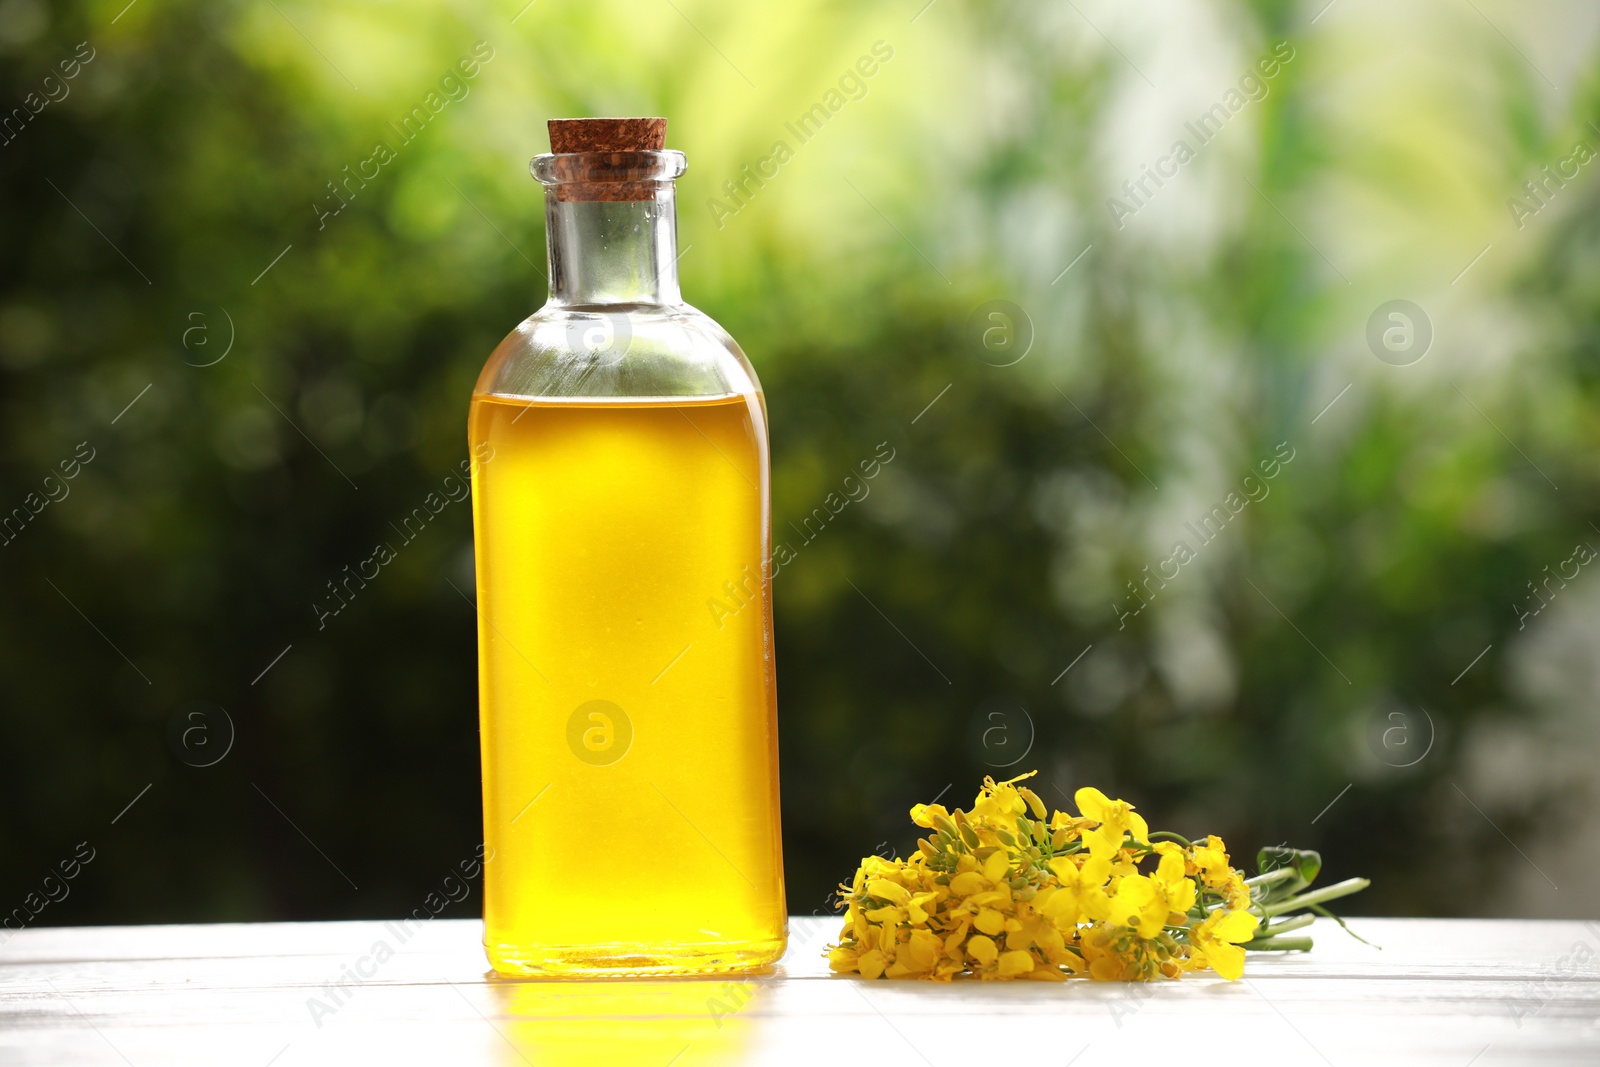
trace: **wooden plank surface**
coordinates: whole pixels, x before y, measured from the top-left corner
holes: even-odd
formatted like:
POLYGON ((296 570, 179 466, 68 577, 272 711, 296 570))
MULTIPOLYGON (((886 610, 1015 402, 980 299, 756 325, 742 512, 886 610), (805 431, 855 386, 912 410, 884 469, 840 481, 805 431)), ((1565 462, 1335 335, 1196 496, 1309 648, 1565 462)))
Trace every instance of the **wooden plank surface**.
POLYGON ((789 953, 772 975, 753 978, 516 982, 487 974, 478 921, 438 920, 410 927, 373 922, 29 929, 0 946, 0 1064, 234 1065, 238 1067, 394 1063, 675 1067, 745 1063, 978 1067, 1008 1063, 1067 1065, 1268 1060, 1276 1064, 1435 1064, 1458 1067, 1535 1063, 1600 1064, 1600 923, 1509 921, 1358 920, 1358 930, 1383 949, 1368 948, 1320 920, 1313 954, 1252 956, 1244 982, 1198 977, 1151 985, 860 982, 830 977, 821 954, 837 925, 833 919, 794 919, 789 953))

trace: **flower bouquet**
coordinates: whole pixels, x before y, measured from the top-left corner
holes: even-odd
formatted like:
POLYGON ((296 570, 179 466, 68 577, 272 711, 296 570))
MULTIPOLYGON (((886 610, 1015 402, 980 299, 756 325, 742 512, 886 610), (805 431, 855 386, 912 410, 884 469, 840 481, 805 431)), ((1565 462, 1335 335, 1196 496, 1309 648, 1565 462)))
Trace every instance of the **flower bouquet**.
POLYGON ((917 803, 910 812, 913 823, 931 832, 905 860, 865 857, 850 884, 839 886, 846 922, 828 957, 835 972, 875 978, 1064 980, 1083 975, 1100 981, 1165 979, 1208 968, 1228 980, 1242 976, 1246 950, 1307 950, 1311 938, 1283 936, 1312 924, 1326 902, 1364 889, 1369 880, 1356 877, 1315 891, 1308 888, 1322 867, 1318 853, 1282 847, 1260 850, 1257 875, 1247 878, 1231 865, 1224 841, 1213 835, 1194 841, 1167 831, 1152 832, 1133 806, 1088 786, 1075 792, 1079 816, 1048 810, 1038 795, 1020 783, 1034 772, 1002 783, 986 778, 970 812, 917 803))

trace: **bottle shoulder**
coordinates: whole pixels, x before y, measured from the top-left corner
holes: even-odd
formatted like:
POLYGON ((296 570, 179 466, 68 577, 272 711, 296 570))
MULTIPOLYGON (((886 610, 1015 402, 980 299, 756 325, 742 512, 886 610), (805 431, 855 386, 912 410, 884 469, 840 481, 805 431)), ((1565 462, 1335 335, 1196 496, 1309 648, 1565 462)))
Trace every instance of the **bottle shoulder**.
POLYGON ((474 390, 480 394, 533 397, 649 397, 760 394, 759 379, 739 345, 719 323, 689 304, 546 305, 512 330, 490 355, 474 390))

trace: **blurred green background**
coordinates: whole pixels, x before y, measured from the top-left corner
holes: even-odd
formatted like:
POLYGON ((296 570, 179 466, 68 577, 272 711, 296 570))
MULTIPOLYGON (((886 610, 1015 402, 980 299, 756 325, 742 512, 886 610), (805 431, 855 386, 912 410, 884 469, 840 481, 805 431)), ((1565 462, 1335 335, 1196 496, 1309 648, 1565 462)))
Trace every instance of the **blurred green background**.
POLYGON ((95 857, 37 924, 391 916, 411 912, 480 842, 473 608, 469 507, 454 503, 348 608, 319 631, 311 602, 465 459, 466 398, 488 352, 543 300, 543 200, 526 171, 550 116, 663 114, 691 169, 679 184, 683 292, 738 337, 764 379, 773 425, 775 535, 799 551, 775 578, 785 841, 791 912, 811 914, 865 852, 909 847, 913 801, 967 802, 982 777, 1036 768, 1055 803, 1087 783, 1136 802, 1154 826, 1224 834, 1239 861, 1278 841, 1324 850, 1329 877, 1373 876, 1354 914, 1592 916, 1598 911, 1600 579, 1576 546, 1600 546, 1600 250, 1596 60, 1600 14, 1589 5, 1170 2, 613 3, 0 0, 1 104, 0 257, 0 514, 24 513, 0 536, 0 910, 10 911, 85 840, 95 857), (885 441, 895 458, 811 543, 787 535, 885 441), (723 189, 782 139, 794 155, 740 204, 723 189), (365 167, 381 140, 395 150, 338 210, 329 185, 365 167), (828 120, 802 145, 788 127, 820 103, 828 120), (878 46, 871 77, 848 76, 878 46))

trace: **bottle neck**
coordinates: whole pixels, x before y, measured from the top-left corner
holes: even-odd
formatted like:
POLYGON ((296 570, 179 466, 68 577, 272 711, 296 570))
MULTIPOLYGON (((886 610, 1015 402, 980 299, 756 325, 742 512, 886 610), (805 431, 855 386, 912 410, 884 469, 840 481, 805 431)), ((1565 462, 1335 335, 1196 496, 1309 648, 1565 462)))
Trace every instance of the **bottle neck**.
POLYGON ((674 186, 670 181, 656 182, 653 199, 609 201, 564 200, 547 188, 546 207, 550 305, 641 304, 674 305, 682 303, 677 272, 677 245, 674 186))

